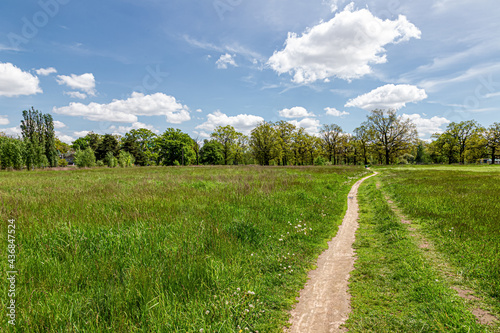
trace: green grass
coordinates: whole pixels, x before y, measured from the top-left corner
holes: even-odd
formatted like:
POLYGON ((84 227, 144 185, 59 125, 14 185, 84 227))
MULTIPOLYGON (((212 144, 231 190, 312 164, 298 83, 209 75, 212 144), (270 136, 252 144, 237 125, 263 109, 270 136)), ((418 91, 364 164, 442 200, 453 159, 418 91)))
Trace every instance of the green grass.
MULTIPOLYGON (((346 208, 346 196, 352 184, 367 172, 361 168, 345 167, 266 168, 260 167, 190 167, 186 168, 147 168, 20 172, 3 172, 0 176, 0 207, 1 269, 7 272, 7 219, 16 218, 17 268, 19 272, 17 284, 17 326, 9 331, 26 332, 201 332, 256 332, 280 332, 288 318, 288 312, 318 255, 336 233, 346 208)), ((6 302, 2 301, 0 325, 7 329, 6 302)), ((6 280, 0 284, 2 300, 6 299, 8 285, 6 280)))
MULTIPOLYGON (((422 252, 417 246, 414 238, 410 236, 406 225, 402 224, 399 219, 391 209, 381 191, 375 187, 378 176, 367 181, 360 189, 360 225, 354 245, 358 258, 350 280, 350 292, 352 296, 352 312, 346 326, 350 332, 487 332, 489 328, 476 323, 475 318, 467 309, 465 304, 441 277, 440 273, 432 262, 428 262, 422 252)), ((388 176, 384 173, 384 178, 388 176)))
POLYGON ((455 166, 453 167, 386 169, 381 174, 383 187, 398 204, 405 214, 419 224, 426 235, 436 246, 439 252, 443 253, 448 261, 458 269, 459 273, 472 288, 481 292, 489 299, 489 303, 500 313, 500 166, 455 166))

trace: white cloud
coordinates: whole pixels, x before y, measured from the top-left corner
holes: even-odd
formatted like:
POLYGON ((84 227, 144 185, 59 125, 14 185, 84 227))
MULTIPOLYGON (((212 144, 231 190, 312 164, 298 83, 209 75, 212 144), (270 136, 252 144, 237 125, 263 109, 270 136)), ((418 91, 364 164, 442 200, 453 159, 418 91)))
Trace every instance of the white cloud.
POLYGON ((338 9, 339 4, 344 3, 348 0, 323 0, 323 4, 324 4, 329 6, 332 13, 336 12, 338 9))
POLYGON ((225 126, 229 125, 233 126, 236 130, 241 132, 247 134, 260 123, 264 121, 263 117, 252 115, 242 114, 235 116, 228 116, 220 111, 216 111, 212 113, 207 115, 207 121, 202 124, 197 126, 196 129, 201 129, 206 131, 211 132, 218 126, 225 126))
POLYGON ((307 133, 312 134, 310 135, 315 135, 319 133, 320 125, 320 121, 316 119, 306 118, 299 121, 295 120, 290 121, 288 122, 300 128, 301 127, 305 129, 307 133))
POLYGON ((55 68, 51 67, 47 68, 42 68, 38 69, 35 71, 38 75, 43 76, 47 76, 54 73, 57 73, 57 70, 55 68))
POLYGON ((134 123, 138 122, 137 116, 165 116, 167 123, 178 124, 187 121, 191 119, 188 107, 177 102, 175 98, 161 93, 157 93, 150 95, 134 92, 131 97, 125 100, 114 100, 108 104, 91 103, 87 105, 73 102, 68 106, 58 108, 54 107, 53 112, 59 114, 74 116, 81 116, 92 121, 104 121, 128 123, 134 123))
POLYGON ((59 129, 66 127, 66 126, 63 122, 55 120, 54 122, 53 120, 54 128, 59 129))
POLYGON ((282 117, 287 118, 300 118, 311 117, 315 117, 314 113, 309 113, 305 108, 301 107, 294 107, 290 109, 284 109, 279 111, 279 115, 282 117))
POLYGON ((417 127, 418 132, 420 137, 429 136, 435 133, 442 133, 444 129, 441 129, 441 126, 451 123, 449 122, 451 121, 443 117, 439 117, 435 116, 429 119, 423 118, 418 114, 413 114, 409 115, 404 113, 401 117, 405 119, 410 119, 417 127))
POLYGON ((341 117, 347 115, 351 114, 350 113, 345 111, 340 111, 334 108, 327 107, 327 108, 323 109, 326 111, 326 115, 328 115, 336 117, 341 117))
POLYGON ((63 142, 67 144, 71 144, 76 139, 68 135, 66 135, 58 131, 55 131, 55 134, 58 139, 63 142))
POLYGON ((230 65, 236 67, 237 67, 237 65, 232 55, 231 55, 227 53, 223 55, 221 55, 221 56, 216 62, 218 68, 221 69, 227 69, 229 64, 230 65))
POLYGON ((58 84, 62 85, 66 85, 70 88, 83 91, 87 93, 88 95, 95 96, 96 93, 95 88, 96 84, 94 75, 91 73, 86 73, 81 75, 71 74, 71 76, 61 75, 57 75, 57 80, 58 84))
POLYGON ((389 84, 377 88, 366 94, 362 95, 350 100, 346 103, 345 107, 358 107, 369 111, 376 109, 391 109, 398 110, 406 106, 406 103, 415 103, 428 98, 425 90, 419 88, 411 85, 397 85, 389 84))
POLYGON ((72 91, 68 92, 66 91, 62 93, 71 97, 71 98, 86 99, 87 97, 88 96, 84 93, 83 93, 76 91, 72 91))
POLYGON ((13 127, 9 128, 0 128, 0 132, 2 132, 11 137, 20 137, 22 136, 22 132, 20 128, 21 127, 13 127))
POLYGON ((145 129, 151 130, 153 132, 157 134, 159 134, 159 130, 156 129, 153 125, 149 125, 139 122, 134 122, 131 127, 121 126, 118 127, 114 126, 110 126, 109 129, 110 130, 114 132, 112 134, 124 135, 126 133, 130 132, 131 130, 144 128, 145 129))
POLYGON ((491 98, 500 96, 500 92, 496 92, 494 93, 489 93, 484 96, 484 98, 491 98))
POLYGON ((0 115, 0 125, 7 125, 11 122, 8 120, 8 116, 6 115, 0 115))
POLYGON ((89 131, 78 131, 74 132, 74 135, 78 137, 84 137, 89 133, 91 132, 89 131))
POLYGON ((201 109, 197 109, 196 112, 201 113, 204 111, 201 109))
POLYGON ((370 65, 383 63, 387 62, 384 46, 388 44, 396 44, 414 38, 420 38, 421 32, 416 26, 409 22, 405 16, 399 16, 397 20, 382 20, 374 16, 369 10, 365 9, 354 11, 352 3, 330 21, 321 23, 309 29, 300 36, 294 33, 289 33, 285 48, 281 51, 276 51, 267 63, 279 74, 289 73, 294 75, 293 81, 297 83, 311 83, 315 81, 333 77, 349 80, 361 77, 372 72, 370 65))
POLYGON ((10 63, 0 63, 0 96, 12 97, 24 95, 32 95, 43 92, 39 85, 39 78, 27 72, 22 71, 22 70, 10 63))

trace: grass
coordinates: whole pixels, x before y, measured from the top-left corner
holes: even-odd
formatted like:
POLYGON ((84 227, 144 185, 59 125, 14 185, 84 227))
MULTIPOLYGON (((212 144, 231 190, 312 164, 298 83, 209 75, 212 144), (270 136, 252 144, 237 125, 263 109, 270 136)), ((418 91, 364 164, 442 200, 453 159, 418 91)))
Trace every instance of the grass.
MULTIPOLYGON (((428 261, 418 247, 414 238, 410 236, 407 226, 402 223, 389 206, 383 194, 375 185, 379 177, 368 180, 360 189, 359 195, 360 203, 360 227, 354 244, 358 258, 350 280, 350 292, 352 296, 352 312, 346 326, 350 332, 488 332, 489 328, 477 323, 474 316, 469 312, 465 303, 449 286, 433 263, 428 261)), ((384 179, 389 179, 389 172, 381 174, 384 179)))
POLYGON ((421 226, 423 231, 436 247, 459 272, 469 286, 483 293, 499 314, 500 310, 500 168, 496 166, 456 166, 432 168, 425 167, 406 169, 393 168, 384 170, 380 176, 385 189, 408 217, 414 220, 421 226))
MULTIPOLYGON (((288 312, 317 257, 336 233, 346 208, 346 197, 352 184, 367 172, 363 169, 351 167, 304 167, 300 168, 224 167, 189 168, 147 168, 20 172, 2 172, 0 217, 1 221, 0 236, 3 241, 0 267, 7 272, 7 220, 15 218, 17 227, 17 327, 7 326, 7 316, 1 315, 0 324, 11 331, 28 332, 280 332, 288 319, 288 312)), ((6 296, 8 285, 6 281, 0 284, 0 293, 6 296)), ((3 301, 1 314, 7 310, 3 301)))

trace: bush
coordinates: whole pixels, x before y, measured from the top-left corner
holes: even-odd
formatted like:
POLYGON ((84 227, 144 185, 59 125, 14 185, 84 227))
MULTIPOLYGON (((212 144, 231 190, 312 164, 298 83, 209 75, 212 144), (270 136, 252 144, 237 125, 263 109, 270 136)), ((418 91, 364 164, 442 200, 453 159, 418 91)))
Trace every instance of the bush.
POLYGON ((105 157, 104 162, 104 164, 111 168, 117 167, 118 163, 118 161, 115 156, 114 156, 112 152, 108 152, 105 157))
POLYGON ((98 160, 96 163, 97 168, 98 167, 102 167, 106 165, 105 164, 102 160, 98 160))
POLYGON ((118 162, 118 164, 122 167, 132 167, 135 161, 134 157, 128 152, 125 151, 121 151, 119 155, 118 162))
POLYGON ((77 150, 75 154, 75 164, 79 167, 81 168, 86 167, 91 167, 95 166, 96 162, 95 154, 94 154, 93 150, 89 147, 84 150, 77 150))
POLYGON ((23 150, 22 143, 18 140, 9 138, 4 141, 0 148, 0 152, 1 166, 4 169, 18 169, 18 170, 22 169, 23 163, 23 150))
POLYGON ((319 166, 324 166, 326 163, 326 161, 324 157, 323 156, 319 156, 315 159, 314 160, 314 165, 319 166))
POLYGON ((58 166, 63 167, 67 167, 68 165, 68 161, 67 163, 66 159, 62 159, 64 158, 60 159, 59 158, 58 165, 58 166))

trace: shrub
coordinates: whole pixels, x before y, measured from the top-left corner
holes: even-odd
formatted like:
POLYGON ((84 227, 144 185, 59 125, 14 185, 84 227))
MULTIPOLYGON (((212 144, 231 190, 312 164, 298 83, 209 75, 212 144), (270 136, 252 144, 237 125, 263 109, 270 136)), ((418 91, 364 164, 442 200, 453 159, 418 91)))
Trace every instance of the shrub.
POLYGON ((96 163, 97 168, 98 167, 102 167, 105 166, 104 162, 102 160, 98 160, 96 163))
POLYGON ((326 162, 325 158, 323 156, 319 156, 314 159, 314 165, 319 166, 324 166, 326 162))
POLYGON ((86 167, 91 167, 95 166, 96 162, 95 154, 94 154, 93 150, 89 147, 84 150, 77 150, 75 154, 75 164, 79 167, 81 168, 86 167))
POLYGON ((58 164, 58 166, 63 167, 67 167, 68 165, 68 161, 67 163, 66 159, 62 158, 63 159, 59 159, 58 164))
POLYGON ((118 164, 122 167, 132 167, 135 161, 134 157, 128 152, 125 151, 121 151, 119 155, 118 162, 118 164))
POLYGON ((108 152, 105 157, 104 162, 104 164, 111 168, 117 167, 118 163, 118 161, 115 156, 114 156, 112 152, 108 152))

